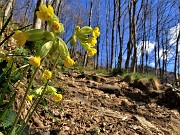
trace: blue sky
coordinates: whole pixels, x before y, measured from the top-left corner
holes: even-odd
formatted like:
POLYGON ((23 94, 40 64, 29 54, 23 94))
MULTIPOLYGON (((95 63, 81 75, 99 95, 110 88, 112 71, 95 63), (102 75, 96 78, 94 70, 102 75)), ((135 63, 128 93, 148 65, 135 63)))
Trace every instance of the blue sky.
MULTIPOLYGON (((161 5, 166 7, 165 11, 161 8, 163 7, 158 7, 156 6, 158 1, 162 2, 163 4, 164 0, 154 0, 152 4, 153 9, 157 8, 161 11, 165 13, 164 14, 159 18, 160 22, 164 22, 165 20, 166 24, 162 27, 168 31, 169 45, 171 48, 168 52, 168 60, 172 60, 171 61, 168 66, 170 72, 173 68, 173 62, 172 57, 174 56, 174 52, 173 48, 175 48, 173 41, 175 41, 176 40, 177 30, 179 27, 177 27, 179 22, 177 11, 178 3, 180 6, 180 2, 176 1, 174 2, 176 2, 172 7, 170 3, 166 5, 165 4, 161 5), (172 19, 174 20, 169 20, 172 19)), ((67 2, 66 3, 63 8, 64 12, 64 13, 61 14, 62 19, 63 18, 62 22, 64 23, 66 29, 66 33, 63 35, 66 40, 70 37, 73 31, 74 25, 74 18, 72 17, 81 17, 83 18, 83 22, 82 26, 87 25, 88 25, 89 11, 90 4, 90 0, 63 0, 67 2)), ((110 21, 108 29, 109 29, 109 36, 108 45, 111 45, 111 31, 112 27, 113 11, 113 0, 103 0, 99 0, 100 1, 100 29, 101 33, 100 40, 100 55, 98 56, 103 56, 102 60, 102 62, 100 57, 99 59, 99 63, 105 65, 106 63, 106 52, 105 54, 106 46, 106 30, 107 26, 106 21, 106 13, 109 7, 110 9, 110 14, 109 19, 110 21), (110 6, 106 6, 107 2, 108 1, 110 2, 110 6)), ((149 46, 148 50, 144 50, 148 52, 149 56, 148 65, 150 66, 154 66, 154 45, 156 45, 155 31, 156 19, 156 10, 152 10, 153 17, 152 24, 152 28, 150 31, 150 38, 145 41, 141 39, 137 42, 137 47, 140 51, 140 47, 142 44, 144 42, 148 44, 149 46)), ((128 27, 128 18, 126 18, 126 22, 124 23, 122 19, 121 22, 121 28, 125 23, 125 31, 124 44, 123 51, 125 51, 125 52, 123 56, 124 62, 126 58, 126 53, 125 49, 127 44, 129 32, 128 27)), ((97 0, 94 0, 93 8, 92 23, 92 27, 96 27, 98 23, 97 20, 97 0)), ((23 16, 24 11, 23 9, 17 10, 17 8, 15 13, 19 16, 19 18, 23 16)), ((114 61, 114 65, 116 65, 118 55, 119 51, 119 46, 115 51, 117 52, 116 59, 116 61, 114 61)), ((24 6, 22 5, 26 3, 27 2, 20 0, 17 1, 21 2, 20 8, 24 6)), ((137 7, 137 11, 139 8, 139 6, 142 0, 138 0, 137 7)), ((117 44, 114 45, 120 46, 119 45, 119 39, 114 39, 117 40, 117 44)), ((109 46, 108 50, 110 55, 111 51, 110 47, 109 46)), ((33 0, 32 4, 36 4, 35 3, 36 0, 33 0)), ((141 52, 138 52, 138 56, 140 57, 141 52)), ((124 10, 128 7, 123 7, 122 10, 124 10)), ((126 1, 127 3, 127 0, 121 0, 121 2, 126 1)), ((19 19, 20 23, 23 19, 19 19)), ((162 49, 160 50, 161 54, 162 56, 162 49)), ((141 34, 138 30, 137 33, 141 34)), ((109 58, 109 62, 110 60, 112 58, 109 58)), ((115 32, 116 36, 117 32, 115 32)), ((122 13, 125 14, 125 12, 122 13)), ((149 23, 146 24, 149 25, 149 23)))

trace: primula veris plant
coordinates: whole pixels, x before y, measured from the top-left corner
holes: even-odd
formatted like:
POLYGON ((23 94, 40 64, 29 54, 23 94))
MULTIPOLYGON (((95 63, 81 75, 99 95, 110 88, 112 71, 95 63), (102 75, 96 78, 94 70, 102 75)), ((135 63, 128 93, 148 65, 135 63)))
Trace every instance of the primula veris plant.
POLYGON ((60 94, 54 93, 54 100, 55 102, 59 102, 62 98, 62 94, 60 94))
POLYGON ((93 28, 88 26, 80 27, 81 26, 76 26, 69 40, 66 43, 60 36, 64 31, 64 25, 60 22, 58 17, 54 14, 54 10, 52 6, 41 5, 36 13, 37 17, 47 22, 50 29, 49 30, 37 29, 31 29, 23 31, 15 31, 14 38, 19 48, 24 48, 25 50, 25 45, 27 41, 32 41, 36 43, 39 42, 43 43, 39 45, 32 51, 34 52, 29 54, 23 59, 27 60, 28 57, 28 64, 26 61, 26 66, 22 67, 25 68, 29 66, 33 71, 27 85, 24 96, 22 100, 21 105, 18 111, 15 119, 10 130, 9 135, 14 134, 12 133, 20 134, 26 126, 33 114, 41 100, 46 96, 43 95, 51 95, 53 100, 56 102, 60 102, 63 98, 62 94, 58 93, 55 87, 49 85, 49 80, 52 78, 54 70, 59 59, 63 60, 63 66, 68 67, 73 66, 75 63, 73 59, 70 56, 67 45, 69 42, 71 46, 77 45, 77 40, 87 52, 88 56, 94 56, 97 51, 94 46, 97 44, 97 38, 101 35, 98 27, 93 28), (20 128, 14 128, 16 127, 23 108, 27 101, 33 103, 25 117, 24 123, 19 124, 20 128), (42 84, 36 88, 32 89, 31 88, 36 76, 40 77, 39 76, 41 73, 42 84), (50 63, 54 66, 49 67, 43 63, 50 63))
POLYGON ((92 56, 97 53, 97 50, 94 48, 90 48, 89 46, 87 53, 88 51, 88 56, 92 56))
POLYGON ((39 18, 45 21, 49 21, 53 19, 54 15, 54 10, 52 6, 50 5, 49 4, 47 8, 45 5, 41 5, 39 8, 39 11, 36 12, 38 18, 39 18))
POLYGON ((30 101, 32 101, 34 95, 29 95, 28 97, 27 95, 27 100, 30 101))
POLYGON ((48 70, 44 70, 42 77, 42 78, 46 79, 50 79, 52 76, 52 72, 48 70))
POLYGON ((26 42, 28 38, 28 35, 23 32, 19 30, 17 30, 14 35, 14 39, 15 39, 18 45, 23 46, 26 42))
POLYGON ((90 39, 89 37, 87 41, 90 46, 93 47, 96 45, 97 41, 98 40, 94 37, 90 37, 90 39))
POLYGON ((96 38, 100 36, 100 32, 98 27, 95 27, 92 31, 92 35, 96 38))
POLYGON ((64 63, 65 68, 66 67, 69 67, 73 65, 74 65, 75 62, 68 56, 66 56, 64 63))
POLYGON ((40 62, 41 60, 40 56, 33 56, 29 58, 29 63, 34 66, 37 67, 38 67, 40 66, 40 62))

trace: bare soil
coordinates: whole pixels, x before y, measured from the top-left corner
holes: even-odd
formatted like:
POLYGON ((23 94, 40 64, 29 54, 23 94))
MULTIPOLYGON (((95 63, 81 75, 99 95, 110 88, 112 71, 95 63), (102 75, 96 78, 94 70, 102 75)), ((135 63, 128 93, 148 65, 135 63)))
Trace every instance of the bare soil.
POLYGON ((63 100, 58 103, 49 102, 46 107, 39 106, 30 123, 30 134, 33 135, 180 135, 180 91, 168 85, 162 85, 160 90, 146 90, 134 87, 125 82, 119 77, 114 77, 101 74, 96 74, 91 72, 87 72, 83 74, 74 71, 62 74, 59 72, 55 86, 61 91, 63 91, 63 100))

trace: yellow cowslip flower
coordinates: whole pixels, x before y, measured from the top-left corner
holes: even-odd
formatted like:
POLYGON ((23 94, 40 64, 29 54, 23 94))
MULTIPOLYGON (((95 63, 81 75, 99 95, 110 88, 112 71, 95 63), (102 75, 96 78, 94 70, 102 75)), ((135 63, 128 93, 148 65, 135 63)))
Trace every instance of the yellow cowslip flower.
POLYGON ((65 31, 64 30, 63 24, 56 21, 53 21, 51 26, 54 31, 57 32, 61 33, 65 31))
POLYGON ((76 26, 75 29, 75 31, 79 31, 81 29, 80 26, 76 26))
POLYGON ((34 66, 37 67, 41 66, 40 65, 41 58, 39 57, 41 56, 36 56, 34 57, 30 57, 29 59, 29 63, 34 66))
POLYGON ((54 93, 54 101, 57 102, 61 100, 62 98, 62 94, 60 94, 54 93))
POLYGON ((49 4, 47 8, 45 5, 41 5, 40 7, 39 5, 39 11, 36 12, 38 18, 43 19, 41 20, 47 21, 52 20, 54 16, 54 10, 52 6, 50 5, 49 4))
POLYGON ((94 56, 97 52, 98 51, 94 48, 88 48, 87 52, 88 54, 88 56, 94 56))
POLYGON ((90 39, 89 37, 87 41, 90 46, 90 47, 94 47, 96 45, 97 41, 98 40, 94 37, 90 37, 90 39))
POLYGON ((26 42, 27 39, 28 41, 28 35, 27 35, 23 32, 19 30, 17 30, 14 35, 13 37, 16 41, 18 45, 23 46, 26 42))
POLYGON ((44 70, 43 75, 42 73, 42 78, 49 79, 52 77, 52 72, 48 70, 44 70))
POLYGON ((32 98, 35 96, 33 95, 29 95, 28 97, 27 95, 27 100, 30 101, 32 101, 32 98))
POLYGON ((96 38, 100 36, 100 32, 98 27, 95 27, 92 31, 93 38, 94 37, 96 38))
POLYGON ((65 67, 69 67, 75 64, 74 60, 73 60, 68 56, 67 55, 64 61, 64 65, 65 67))

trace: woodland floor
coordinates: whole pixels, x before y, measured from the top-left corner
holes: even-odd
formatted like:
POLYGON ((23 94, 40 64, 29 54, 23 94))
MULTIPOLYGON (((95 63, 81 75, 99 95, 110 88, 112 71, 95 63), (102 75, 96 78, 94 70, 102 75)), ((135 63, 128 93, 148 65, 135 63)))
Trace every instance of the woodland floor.
POLYGON ((63 100, 59 103, 49 103, 46 108, 39 107, 30 124, 30 134, 33 135, 97 135, 95 134, 104 135, 180 135, 180 113, 179 115, 180 107, 180 93, 178 89, 174 90, 171 86, 163 87, 159 91, 151 90, 147 91, 129 86, 129 84, 121 80, 120 77, 114 77, 101 74, 97 74, 90 72, 86 72, 82 74, 78 72, 69 72, 67 73, 59 73, 58 75, 56 86, 59 90, 63 90, 63 100))

